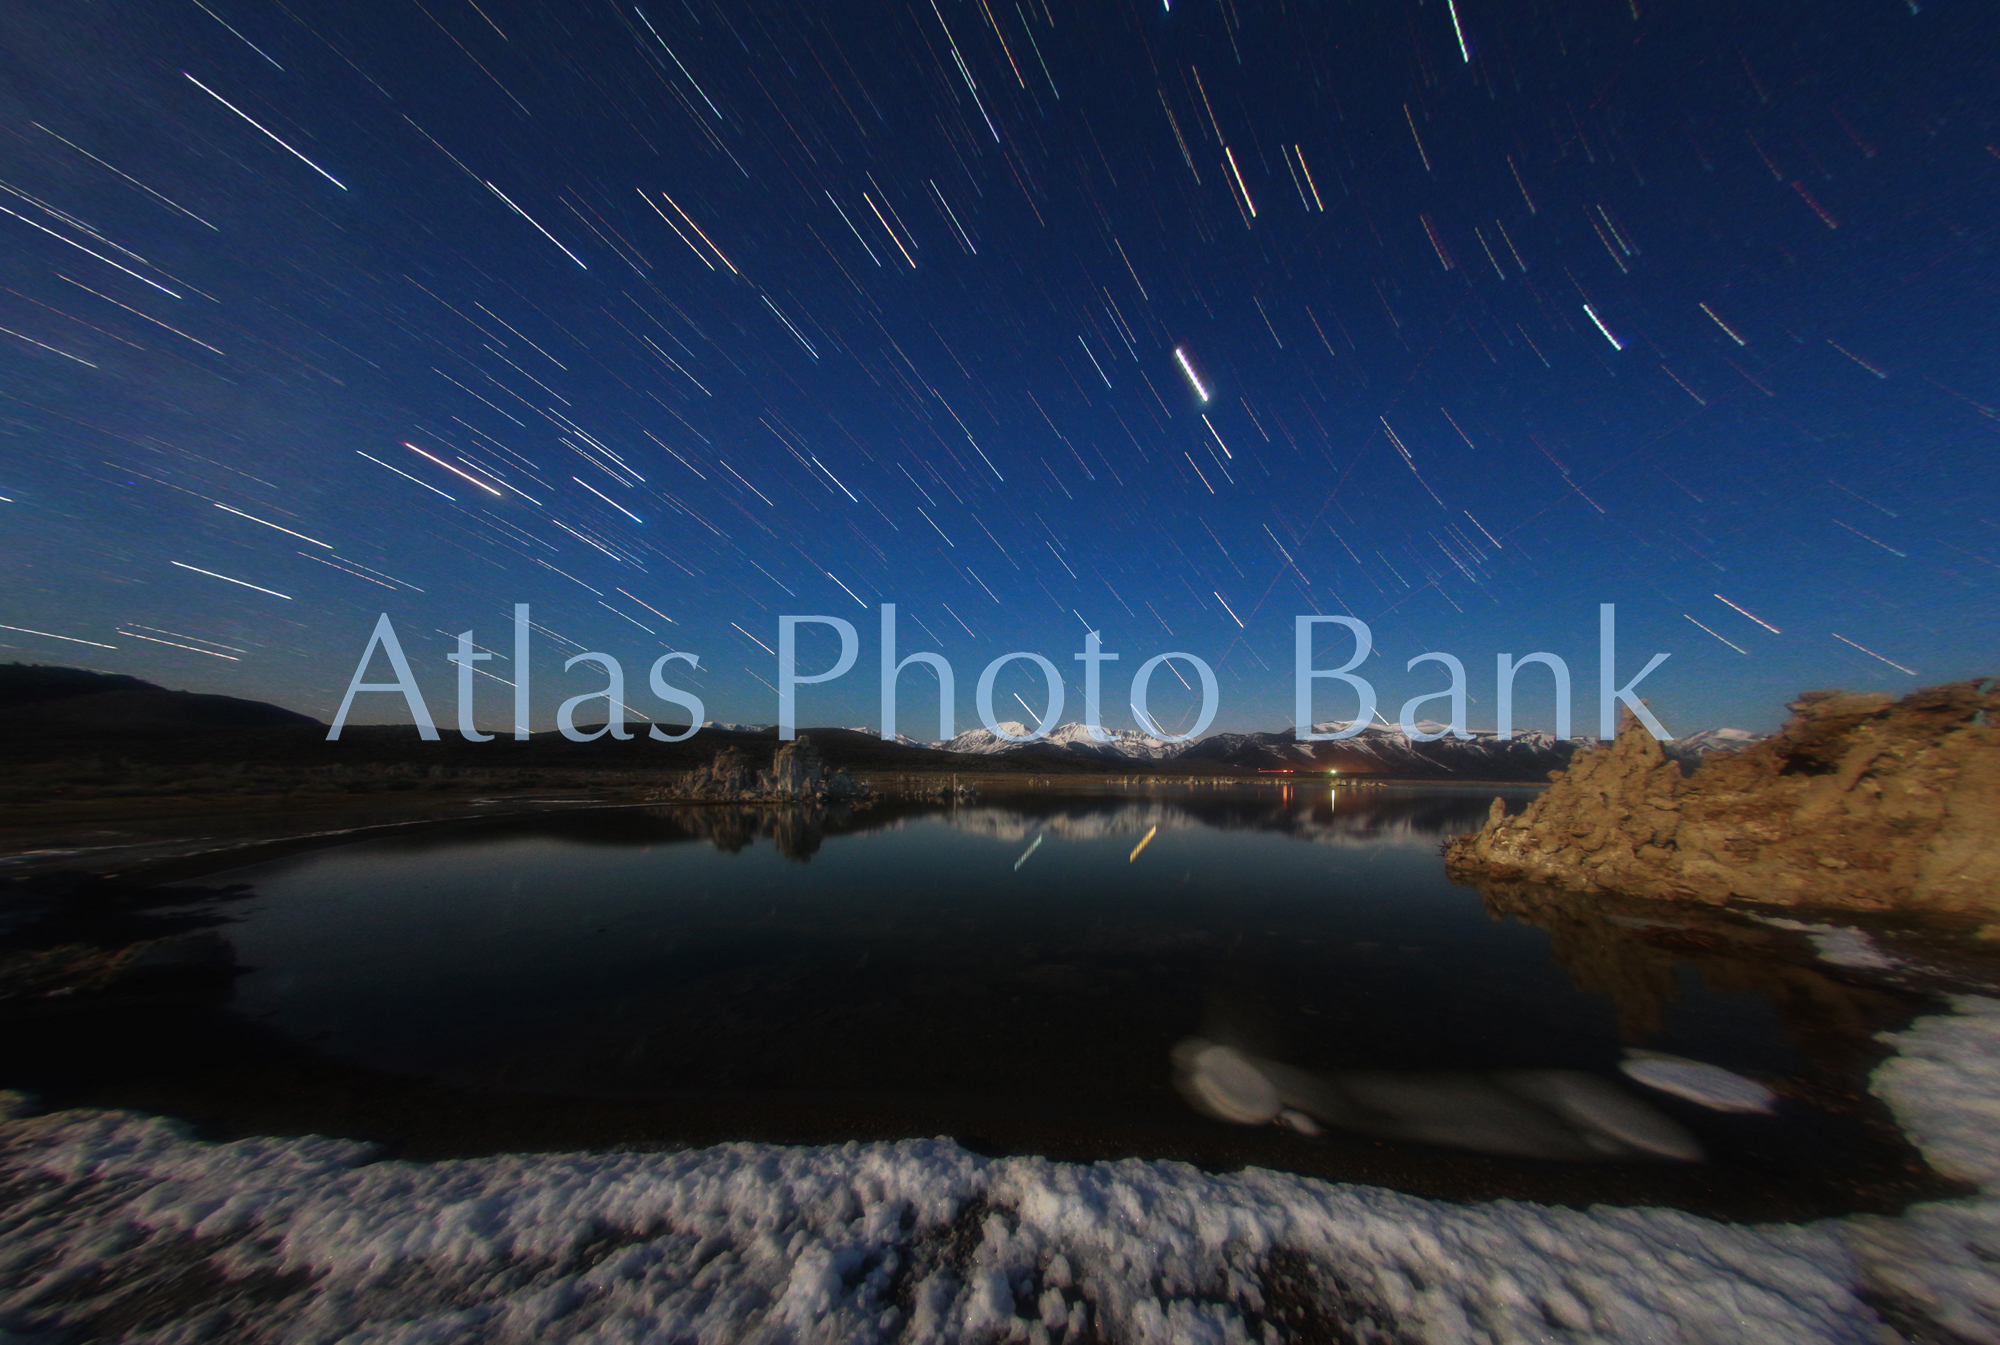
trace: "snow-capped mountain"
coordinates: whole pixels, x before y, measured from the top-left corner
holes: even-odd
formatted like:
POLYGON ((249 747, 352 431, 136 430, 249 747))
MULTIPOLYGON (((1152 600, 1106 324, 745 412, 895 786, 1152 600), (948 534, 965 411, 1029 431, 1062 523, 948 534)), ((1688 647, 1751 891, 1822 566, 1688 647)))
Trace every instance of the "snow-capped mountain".
MULTIPOLYGON (((1272 772, 1371 774, 1415 778, 1541 781, 1549 771, 1563 768, 1584 743, 1539 733, 1520 733, 1507 742, 1488 730, 1465 740, 1449 736, 1432 742, 1407 738, 1400 729, 1371 725, 1352 737, 1338 740, 1300 742, 1288 731, 1217 735, 1187 747, 1176 761, 1272 772)), ((1315 724, 1315 732, 1335 732, 1347 727, 1346 723, 1315 724)), ((1433 731, 1444 726, 1419 724, 1419 731, 1433 731)))
MULTIPOLYGON (((1110 742, 1097 742, 1082 723, 1073 722, 1059 725, 1037 744, 1082 755, 1115 760, 1163 760, 1177 755, 1183 745, 1167 743, 1134 730, 1106 728, 1110 742)), ((939 744, 945 750, 976 754, 995 754, 1032 746, 1008 741, 983 727, 963 731, 947 743, 939 744)), ((1009 734, 1023 737, 1032 730, 1018 721, 999 721, 999 728, 1009 734)))
MULTIPOLYGON (((1171 761, 1220 769, 1275 772, 1375 774, 1418 777, 1541 781, 1549 771, 1564 767, 1580 743, 1559 741, 1545 733, 1521 733, 1503 744, 1491 730, 1464 740, 1449 737, 1430 743, 1408 740, 1400 729, 1371 725, 1352 738, 1331 742, 1298 742, 1290 732, 1218 734, 1192 744, 1170 744, 1132 730, 1106 730, 1112 741, 1096 743, 1082 724, 1069 722, 1035 744, 1012 743, 983 728, 966 731, 943 746, 949 750, 980 755, 1004 754, 1039 747, 1116 766, 1120 763, 1171 761)), ((1027 734, 1029 727, 1017 722, 1003 722, 998 727, 1017 736, 1027 734)), ((1315 724, 1316 732, 1336 732, 1348 726, 1344 721, 1315 724)), ((1416 726, 1420 732, 1438 732, 1446 726, 1425 722, 1416 726)))
MULTIPOLYGON (((1417 721, 1413 727, 1418 734, 1441 735, 1440 741, 1498 744, 1500 740, 1494 730, 1469 730, 1471 739, 1458 739, 1449 735, 1449 724, 1426 719, 1417 721)), ((1531 730, 1516 730, 1510 741, 1545 750, 1565 741, 1584 746, 1594 746, 1598 740, 1586 735, 1578 735, 1566 740, 1557 738, 1552 734, 1531 730)), ((1354 739, 1373 739, 1386 738, 1399 742, 1408 741, 1400 726, 1389 726, 1376 721, 1363 729, 1354 739)), ((1350 728, 1353 720, 1333 720, 1313 723, 1311 731, 1315 733, 1338 733, 1350 728)))
POLYGON ((1690 754, 1704 756, 1716 752, 1740 750, 1762 740, 1764 736, 1733 728, 1724 727, 1699 731, 1676 738, 1669 748, 1676 755, 1690 754))
MULTIPOLYGON (((1014 743, 983 727, 968 729, 946 742, 926 742, 898 733, 897 746, 978 756, 997 756, 1025 752, 1052 753, 1108 770, 1171 762, 1178 768, 1234 772, 1375 775, 1404 778, 1542 782, 1551 771, 1565 768, 1574 754, 1599 744, 1593 736, 1559 739, 1547 732, 1522 730, 1503 742, 1493 730, 1477 730, 1464 740, 1450 735, 1446 725, 1425 719, 1414 726, 1418 733, 1446 733, 1432 742, 1408 738, 1400 727, 1373 722, 1348 739, 1299 742, 1290 730, 1215 734, 1195 743, 1173 744, 1131 729, 1105 728, 1109 741, 1097 742, 1080 722, 1064 723, 1034 743, 1014 743)), ((1689 771, 1712 752, 1739 750, 1760 740, 1761 736, 1731 727, 1692 732, 1664 746, 1689 771)), ((773 726, 710 722, 705 728, 769 735, 773 726)), ((1331 720, 1312 724, 1315 733, 1338 733, 1353 721, 1331 720)), ((1000 730, 1024 737, 1031 727, 1019 721, 1001 721, 1000 730)), ((860 728, 847 731, 875 738, 873 729, 860 728)))
MULTIPOLYGON (((1178 762, 1210 761, 1265 771, 1336 772, 1347 774, 1381 774, 1420 778, 1541 781, 1549 771, 1565 768, 1574 754, 1599 745, 1597 737, 1580 736, 1562 740, 1546 732, 1521 731, 1504 741, 1492 730, 1473 731, 1468 739, 1448 736, 1429 742, 1406 737, 1400 728, 1374 723, 1349 739, 1300 742, 1289 732, 1216 735, 1186 748, 1175 757, 1178 762)), ((1690 769, 1712 751, 1735 750, 1758 740, 1758 736, 1736 729, 1710 729, 1664 745, 1669 754, 1690 769)), ((1337 732, 1346 728, 1351 720, 1314 724, 1315 732, 1337 732)), ((1447 726, 1424 720, 1413 726, 1422 733, 1437 733, 1447 726)))

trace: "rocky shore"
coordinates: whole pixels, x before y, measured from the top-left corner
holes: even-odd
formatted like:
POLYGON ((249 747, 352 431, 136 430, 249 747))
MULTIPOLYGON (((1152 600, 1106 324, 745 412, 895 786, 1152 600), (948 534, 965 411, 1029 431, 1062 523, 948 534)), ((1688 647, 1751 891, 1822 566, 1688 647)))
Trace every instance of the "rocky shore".
POLYGON ((1483 830, 1454 839, 1445 850, 1448 870, 1461 881, 1528 881, 1585 892, 1719 903, 1735 898, 1774 904, 1950 915, 2000 938, 2000 692, 1991 678, 1927 688, 1895 701, 1885 694, 1807 693, 1789 706, 1793 717, 1779 733, 1740 752, 1713 755, 1688 774, 1642 726, 1628 720, 1613 743, 1579 755, 1525 811, 1510 817, 1498 798, 1483 830))

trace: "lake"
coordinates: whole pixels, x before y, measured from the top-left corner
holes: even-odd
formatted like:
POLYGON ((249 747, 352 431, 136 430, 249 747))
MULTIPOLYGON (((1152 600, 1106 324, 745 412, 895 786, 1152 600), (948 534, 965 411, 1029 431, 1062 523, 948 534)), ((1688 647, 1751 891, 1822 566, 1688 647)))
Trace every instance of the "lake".
POLYGON ((1160 786, 1092 794, 1024 793, 950 807, 887 800, 859 811, 690 806, 600 808, 428 826, 298 853, 205 877, 204 889, 242 885, 229 900, 203 896, 243 968, 226 1000, 143 1023, 93 1020, 27 1058, 32 1081, 55 1096, 188 1114, 214 1134, 315 1131, 374 1139, 419 1156, 607 1145, 655 1149, 747 1138, 798 1143, 946 1134, 981 1152, 1180 1159, 1218 1170, 1253 1164, 1449 1197, 1671 1204, 1729 1217, 1794 1217, 1897 1205, 1938 1186, 1865 1089, 1879 1031, 1905 1023, 1925 1002, 1820 962, 1805 935, 1734 915, 1581 901, 1548 891, 1475 891, 1446 880, 1439 844, 1482 823, 1495 789, 1313 786, 1160 786), (1640 1084, 1619 1068, 1633 1048, 1718 1066, 1774 1091, 1769 1112, 1724 1111, 1640 1084), (1622 1112, 1600 1125, 1548 1101, 1551 1087, 1622 1112), (1258 1078, 1290 1089, 1279 1111, 1258 1078))

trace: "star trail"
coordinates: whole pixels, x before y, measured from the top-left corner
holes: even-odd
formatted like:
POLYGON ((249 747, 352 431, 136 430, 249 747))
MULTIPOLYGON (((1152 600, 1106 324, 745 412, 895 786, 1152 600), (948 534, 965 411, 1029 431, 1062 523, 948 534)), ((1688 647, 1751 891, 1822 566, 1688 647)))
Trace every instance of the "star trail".
MULTIPOLYGON (((801 723, 874 724, 874 613, 897 603, 902 654, 932 648, 957 666, 963 728, 978 668, 1012 650, 1047 655, 1080 703, 1076 653, 1093 630, 1129 671, 1162 650, 1190 650, 1216 667, 1227 730, 1287 724, 1294 614, 1352 615, 1370 623, 1385 704, 1442 685, 1408 661, 1438 649, 1467 660, 1475 726, 1491 727, 1494 654, 1550 650, 1590 667, 1601 603, 1616 603, 1627 663, 1669 652, 1646 692, 1673 726, 1772 728, 1788 696, 1809 686, 1891 691, 1990 672, 2000 611, 2000 328, 1995 316, 2000 133, 1986 65, 2000 19, 1973 4, 1394 4, 965 0, 888 3, 156 0, 92 9, 28 0, 0 16, 10 78, 0 90, 0 657, 102 668, 332 715, 379 614, 388 613, 437 705, 449 705, 460 630, 482 642, 480 723, 505 722, 514 604, 534 610, 537 684, 573 694, 602 684, 562 660, 601 649, 641 668, 670 650, 700 655, 680 678, 720 721, 772 722, 778 615, 838 614, 863 632, 862 672, 801 693, 801 723)), ((996 699, 1034 723, 1048 699, 1040 670, 1023 659, 999 676, 996 699)), ((1154 716, 1175 730, 1199 699, 1182 677, 1155 679, 1154 716)), ((931 675, 913 670, 900 694, 910 724, 932 716, 931 675)), ((801 666, 832 662, 824 627, 800 627, 801 666)), ((1550 707, 1524 690, 1517 723, 1546 724, 1550 707)))

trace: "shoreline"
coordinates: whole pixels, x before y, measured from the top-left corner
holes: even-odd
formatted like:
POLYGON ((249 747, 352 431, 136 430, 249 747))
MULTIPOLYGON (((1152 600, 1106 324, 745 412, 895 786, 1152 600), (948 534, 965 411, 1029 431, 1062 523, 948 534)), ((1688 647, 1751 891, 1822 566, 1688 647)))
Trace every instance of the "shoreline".
POLYGON ((1179 1162, 985 1158, 948 1139, 807 1146, 738 1143, 664 1153, 588 1150, 426 1162, 390 1157, 371 1145, 327 1138, 200 1140, 187 1125, 128 1111, 34 1111, 22 1098, 1 1095, 0 1164, 38 1193, 14 1221, 17 1246, 85 1292, 41 1295, 31 1283, 10 1305, 57 1329, 144 1317, 146 1327, 279 1325, 286 1338, 429 1338, 463 1328, 468 1296, 478 1301, 481 1334, 504 1339, 593 1337, 609 1312, 627 1321, 678 1321, 690 1335, 768 1329, 801 1339, 998 1338, 1028 1309, 1099 1339, 1239 1338, 1274 1317, 1313 1339, 1462 1340, 1470 1323, 1504 1339, 1884 1340, 1991 1339, 2000 1315, 1987 1249, 2000 1229, 2000 1149, 1989 1120, 2000 1081, 2000 1002, 1967 996, 1895 1033, 1869 1084, 1931 1167, 1967 1193, 1915 1204, 1894 1215, 1858 1214, 1793 1223, 1727 1223, 1654 1206, 1567 1208, 1514 1200, 1451 1202, 1257 1168, 1212 1174, 1179 1162))
MULTIPOLYGON (((752 805, 652 797, 663 783, 654 772, 641 779, 608 780, 598 785, 548 783, 516 789, 467 787, 364 795, 310 794, 121 796, 16 806, 0 824, 0 881, 67 870, 125 879, 153 873, 193 874, 208 857, 239 851, 261 855, 267 847, 302 848, 404 827, 589 807, 644 806, 798 806, 779 802, 752 805), (322 823, 308 832, 295 829, 308 820, 322 823)), ((1322 777, 1095 774, 1035 776, 1013 771, 943 772, 856 772, 855 779, 875 790, 879 800, 963 781, 991 798, 1163 790, 1295 788, 1327 781, 1322 777)), ((1546 783, 1346 777, 1328 785, 1340 788, 1420 788, 1542 790, 1546 783)))
POLYGON ((1790 704, 1792 717, 1779 733, 1739 752, 1710 757, 1689 774, 1629 717, 1613 742, 1580 754, 1528 808, 1511 816, 1498 798, 1483 829, 1454 840, 1445 851, 1448 868, 1460 881, 1535 881, 1591 894, 1636 896, 1672 903, 1721 905, 1745 901, 1883 912, 1929 912, 1943 922, 1968 922, 1988 941, 2000 941, 2000 723, 2000 695, 1989 678, 1925 688, 1894 701, 1888 695, 1808 692, 1790 704))
MULTIPOLYGON (((1021 1133, 983 1140, 947 1108, 848 1117, 838 1126, 840 1099, 815 1099, 790 1134, 731 1123, 726 1099, 679 1099, 714 1113, 712 1134, 645 1140, 658 1101, 488 1098, 340 1066, 249 1023, 218 1035, 198 998, 136 987, 118 1004, 13 1005, 17 1023, 38 1034, 94 1015, 101 1047, 150 1063, 156 1077, 118 1102, 57 1093, 47 1116, 0 1096, 0 1168, 48 1187, 15 1234, 67 1275, 140 1287, 29 1308, 38 1329, 122 1311, 153 1311, 150 1328, 246 1310, 341 1331, 418 1329, 452 1311, 409 1289, 411 1267, 444 1286, 479 1285, 483 1311, 526 1328, 543 1294, 590 1302, 611 1293, 650 1317, 699 1318, 711 1300, 688 1287, 696 1264, 738 1309, 733 1328, 777 1327, 801 1277, 825 1289, 793 1318, 827 1340, 896 1334, 918 1302, 975 1336, 1013 1311, 982 1300, 980 1286, 1002 1267, 1109 1338, 1186 1338, 1196 1316, 1218 1328, 1265 1319, 1281 1293, 1315 1304, 1330 1338, 1446 1339, 1466 1316, 1522 1334, 1558 1323, 1586 1338, 1631 1338, 1714 1318, 1702 1339, 1867 1339, 1877 1323, 1980 1323, 1983 1228, 2000 1227, 2000 1156, 1985 1120, 2000 1093, 2000 1005, 1903 969, 1831 962, 1822 973, 1844 983, 1897 983, 1908 1017, 1874 1023, 1886 1050, 1858 1081, 1923 1162, 1923 1181, 1833 1210, 1693 1206, 1637 1187, 1592 1189, 1552 1173, 1541 1185, 1496 1187, 1475 1161, 1459 1159, 1416 1181, 1378 1158, 1335 1173, 1286 1170, 1246 1130, 1229 1153, 1127 1155, 1031 1138, 1063 1130, 1061 1116, 1019 1118, 1021 1133), (202 1070, 241 1085, 242 1068, 269 1087, 227 1115, 200 1104, 202 1070), (364 1122, 370 1112, 433 1115, 428 1140, 388 1141, 364 1122), (189 1264, 203 1277, 193 1296, 155 1298, 189 1264), (461 1221, 473 1206, 485 1211, 476 1237, 461 1221), (694 1231, 720 1258, 695 1257, 694 1231), (883 1271, 825 1276, 850 1263, 883 1271), (1687 1257, 1690 1238, 1716 1254, 1687 1257)), ((174 870, 200 871, 406 828, 582 811, 743 806, 607 798, 605 792, 427 793, 255 812, 237 798, 194 809, 156 799, 147 820, 166 833, 229 820, 237 834, 202 852, 90 862, 139 893, 174 870), (305 812, 340 829, 258 839, 259 830, 305 812)), ((1277 798, 1298 780, 1009 777, 981 809, 1084 794, 1277 798)), ((1710 922, 1759 920, 1755 910, 1586 897, 1576 909, 1631 938, 1702 952, 1710 922)), ((892 811, 945 811, 897 798, 894 775, 873 779, 892 811)), ((537 1338, 563 1339, 595 1317, 534 1327, 537 1338)), ((1794 921, 1770 936, 1803 947, 1812 933, 1794 921)))
MULTIPOLYGON (((1211 1173, 1258 1166, 1444 1200, 1527 1199, 1577 1207, 1597 1202, 1681 1208, 1723 1220, 1824 1217, 1864 1208, 1886 1214, 1937 1195, 1890 1164, 1855 1172, 1851 1198, 1840 1180, 1726 1192, 1698 1172, 1525 1171, 1470 1154, 1414 1156, 1341 1141, 1339 1150, 1297 1149, 1282 1127, 1203 1135, 1187 1128, 1191 1118, 1067 1112, 1060 1097, 1015 1113, 956 1097, 800 1095, 774 1109, 769 1098, 677 1091, 670 1097, 523 1097, 346 1063, 234 1013, 229 988, 243 956, 225 947, 237 900, 255 903, 255 892, 232 885, 211 852, 174 863, 190 886, 162 888, 169 865, 63 889, 74 873, 16 889, 37 899, 47 924, 16 943, 50 950, 3 1013, 20 1030, 10 1085, 37 1090, 55 1107, 102 1106, 191 1118, 209 1139, 328 1134, 387 1144, 395 1155, 442 1162, 511 1152, 753 1143, 889 1143, 945 1131, 973 1151, 993 1155, 1041 1154, 1052 1161, 1191 1162, 1211 1173), (170 950, 205 956, 132 975, 170 950)), ((1809 1107, 1867 1120, 1855 1107, 1879 1054, 1870 1033, 1902 1030, 1952 993, 2000 993, 2000 968, 1929 956, 1926 937, 1766 922, 1753 913, 1513 903, 1465 893, 1490 919, 1548 930, 1554 967, 1585 994, 1608 994, 1621 1015, 1646 1012, 1661 959, 1718 985, 1770 979, 1846 1024, 1829 1035, 1807 1022, 1816 1067, 1836 1084, 1799 1093, 1809 1107), (1825 956, 1821 937, 1871 955, 1842 962, 1825 956)), ((748 814, 827 814, 804 823, 832 837, 960 811, 1038 821, 1000 799, 959 809, 891 803, 884 812, 574 800, 514 814, 558 827, 651 826, 701 842, 711 824, 741 833, 748 814), (638 814, 675 814, 639 824, 638 814)), ((1095 808, 1175 808, 1160 796, 1198 791, 1115 791, 1130 803, 1099 798, 1095 808)), ((1237 815, 1244 789, 1207 794, 1218 818, 1237 815)), ((365 835, 292 837, 288 847, 309 851, 365 835)), ((230 857, 229 870, 288 848, 282 841, 230 857)), ((463 819, 426 819, 446 845, 463 819)), ((1032 790, 1011 802, 1047 799, 1064 816, 1064 797, 1032 790)), ((386 837, 418 823, 407 820, 373 829, 386 837)))

